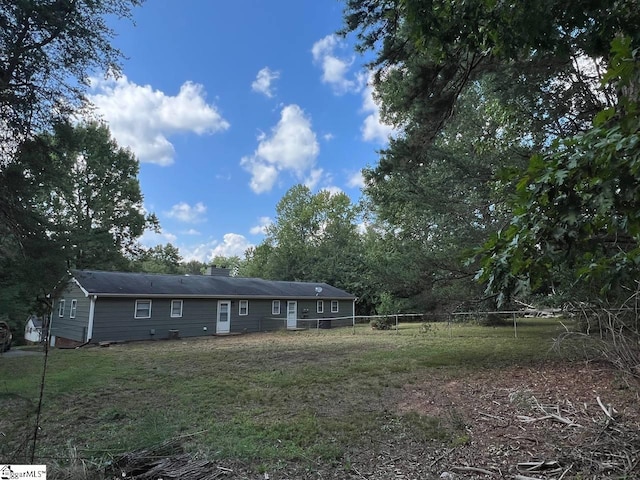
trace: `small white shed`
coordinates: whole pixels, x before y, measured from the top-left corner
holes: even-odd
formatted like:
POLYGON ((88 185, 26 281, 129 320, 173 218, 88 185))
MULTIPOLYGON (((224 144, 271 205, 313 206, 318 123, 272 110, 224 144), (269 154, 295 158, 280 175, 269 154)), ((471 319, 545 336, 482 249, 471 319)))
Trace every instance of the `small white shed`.
POLYGON ((40 343, 42 340, 43 323, 42 318, 33 315, 28 318, 25 328, 24 337, 25 341, 33 343, 40 343))

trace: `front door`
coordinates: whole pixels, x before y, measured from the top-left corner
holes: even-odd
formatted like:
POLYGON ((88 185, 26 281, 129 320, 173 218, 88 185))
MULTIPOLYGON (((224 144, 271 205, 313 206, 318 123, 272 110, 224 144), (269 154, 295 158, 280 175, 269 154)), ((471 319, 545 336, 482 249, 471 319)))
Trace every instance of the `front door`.
POLYGON ((230 331, 230 324, 231 302, 226 300, 218 301, 217 316, 217 324, 216 333, 220 334, 229 333, 230 331))
POLYGON ((297 328, 297 301, 287 301, 287 329, 293 329, 297 328))

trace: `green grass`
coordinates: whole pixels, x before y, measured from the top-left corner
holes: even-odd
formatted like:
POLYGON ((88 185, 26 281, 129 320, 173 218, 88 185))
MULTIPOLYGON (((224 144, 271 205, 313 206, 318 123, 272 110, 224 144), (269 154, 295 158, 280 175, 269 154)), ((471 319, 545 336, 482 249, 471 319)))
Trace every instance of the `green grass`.
MULTIPOLYGON (((511 327, 483 327, 467 325, 435 325, 423 332, 419 324, 401 324, 399 331, 374 331, 364 326, 327 330, 244 335, 234 337, 134 343, 103 348, 94 347, 75 350, 53 350, 50 354, 37 459, 65 459, 71 449, 83 458, 99 462, 125 452, 157 444, 177 436, 195 433, 187 442, 186 448, 212 459, 235 459, 269 466, 282 461, 307 462, 339 462, 365 438, 408 436, 418 441, 465 442, 463 427, 450 420, 395 413, 394 406, 404 387, 432 373, 453 378, 471 370, 530 364, 555 358, 548 348, 560 328, 558 321, 533 319, 520 321, 517 340, 511 327)), ((28 456, 42 367, 42 356, 0 357, 0 430, 5 436, 0 446, 0 463, 20 462, 28 456)))

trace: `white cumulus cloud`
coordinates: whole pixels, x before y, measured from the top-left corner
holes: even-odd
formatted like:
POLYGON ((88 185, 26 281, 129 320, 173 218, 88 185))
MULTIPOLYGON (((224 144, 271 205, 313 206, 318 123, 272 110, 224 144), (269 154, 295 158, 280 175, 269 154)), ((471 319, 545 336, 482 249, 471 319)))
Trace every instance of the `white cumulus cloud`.
POLYGON ((184 82, 177 95, 171 96, 148 85, 140 86, 128 80, 126 75, 118 78, 92 79, 89 100, 96 108, 98 114, 108 123, 112 133, 119 145, 131 148, 141 162, 169 165, 174 162, 175 150, 168 137, 173 134, 183 132, 191 132, 199 135, 215 133, 229 128, 229 123, 223 118, 214 105, 206 103, 204 87, 192 82, 184 82))
POLYGON ((211 252, 210 259, 216 256, 226 256, 224 257, 236 256, 243 257, 246 250, 253 245, 242 235, 234 233, 228 233, 223 236, 223 242, 216 245, 211 252))
POLYGON ((314 167, 320 148, 310 120, 298 105, 292 104, 284 107, 281 112, 281 118, 270 134, 261 134, 258 138, 258 146, 252 155, 241 158, 241 165, 252 175, 250 186, 255 193, 263 193, 271 190, 281 172, 289 172, 293 174, 299 179, 303 179, 314 167))
POLYGON ((163 231, 157 232, 146 230, 140 238, 139 236, 138 242, 142 245, 149 248, 162 244, 163 245, 169 243, 175 245, 177 240, 177 236, 169 232, 163 231))
POLYGON ((253 81, 251 86, 253 91, 264 95, 270 98, 272 98, 274 94, 272 85, 273 81, 278 79, 280 76, 280 72, 271 70, 269 67, 263 67, 258 73, 255 80, 253 81))
POLYGON ((265 217, 260 217, 258 221, 258 224, 254 226, 249 230, 252 235, 265 234, 266 232, 267 227, 271 225, 273 221, 270 217, 264 216, 265 217))
POLYGON ((180 203, 173 205, 169 211, 165 212, 165 216, 187 223, 200 223, 205 221, 204 215, 206 214, 207 208, 201 201, 192 206, 185 202, 180 202, 180 203))
POLYGON ((325 191, 327 191, 331 196, 336 195, 342 193, 344 193, 342 189, 340 187, 334 186, 328 186, 321 189, 325 191))
POLYGON ((189 261, 196 260, 202 262, 211 262, 215 256, 223 256, 227 257, 236 256, 243 258, 246 250, 254 245, 251 243, 242 235, 234 233, 228 233, 223 236, 223 241, 215 240, 188 246, 180 246, 180 251, 181 255, 185 261, 189 261))
POLYGON ((334 92, 338 95, 359 90, 359 85, 356 80, 348 78, 350 69, 353 63, 353 57, 340 56, 338 52, 346 47, 337 35, 330 34, 314 43, 311 51, 314 63, 322 69, 322 82, 331 86, 334 92))
POLYGON ((389 137, 397 134, 397 130, 392 126, 385 124, 380 117, 380 108, 374 97, 374 89, 371 77, 362 93, 363 97, 363 104, 362 109, 367 115, 361 128, 363 140, 376 142, 382 144, 388 143, 389 137))
POLYGON ((316 186, 326 177, 322 168, 318 168, 316 169, 312 169, 307 176, 304 181, 304 185, 308 187, 311 190, 315 190, 316 186))
POLYGON ((364 179, 364 178, 361 171, 358 171, 350 175, 347 181, 347 185, 352 188, 363 188, 365 184, 364 179))

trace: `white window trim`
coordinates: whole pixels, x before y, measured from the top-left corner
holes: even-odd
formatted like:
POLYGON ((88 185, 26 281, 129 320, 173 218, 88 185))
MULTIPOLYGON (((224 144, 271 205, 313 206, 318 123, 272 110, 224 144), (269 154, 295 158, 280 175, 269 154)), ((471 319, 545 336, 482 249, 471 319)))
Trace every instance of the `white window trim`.
POLYGON ((151 318, 152 304, 152 300, 140 299, 141 300, 136 300, 135 303, 134 318, 138 319, 142 319, 151 318), (148 316, 138 316, 138 303, 141 302, 148 302, 149 304, 149 311, 148 316))
POLYGON ((173 318, 181 318, 183 315, 183 300, 172 300, 171 303, 170 308, 171 308, 170 312, 170 316, 173 318), (179 314, 174 314, 174 302, 179 302, 180 304, 179 314))
POLYGON ((324 313, 324 301, 322 300, 317 300, 316 312, 322 314, 320 313, 324 313))
POLYGON ((76 317, 77 305, 77 299, 73 299, 71 300, 70 309, 70 318, 74 318, 76 317))
POLYGON ((61 299, 59 302, 58 315, 61 319, 62 318, 64 317, 65 303, 65 299, 61 299))
POLYGON ((331 303, 331 313, 338 313, 339 311, 339 301, 337 300, 332 300, 331 303), (335 308, 334 310, 334 306, 335 304, 335 308))
POLYGON ((249 301, 247 300, 240 300, 238 304, 238 315, 241 316, 247 316, 249 312, 249 301), (242 312, 243 308, 243 303, 245 306, 245 311, 244 313, 242 312))
POLYGON ((280 300, 273 300, 272 303, 272 315, 280 315, 281 311, 281 307, 280 300), (277 305, 277 309, 276 307, 277 305))

